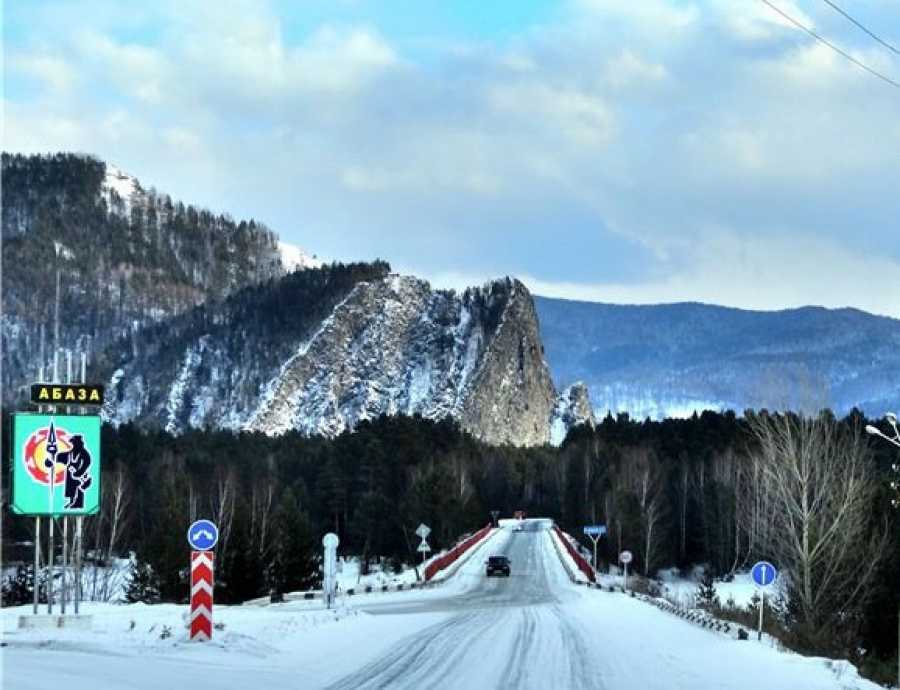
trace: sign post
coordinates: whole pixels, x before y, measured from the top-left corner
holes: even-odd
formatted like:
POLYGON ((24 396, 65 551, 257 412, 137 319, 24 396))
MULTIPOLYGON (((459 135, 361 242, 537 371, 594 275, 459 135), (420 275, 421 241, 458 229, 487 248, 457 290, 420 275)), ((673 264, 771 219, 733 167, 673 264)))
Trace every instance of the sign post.
POLYGON ((492 525, 494 528, 498 527, 498 519, 500 514, 500 510, 491 510, 490 514, 492 518, 492 525))
POLYGON ((593 562, 592 564, 595 571, 597 570, 597 545, 600 537, 606 534, 607 529, 605 525, 596 525, 592 526, 584 526, 583 529, 584 533, 593 541, 593 562))
POLYGON ((633 557, 631 551, 625 550, 620 553, 619 560, 623 564, 624 568, 624 590, 627 594, 628 588, 628 584, 627 580, 628 576, 628 564, 632 561, 633 557))
POLYGON ((760 561, 755 564, 751 570, 751 576, 760 591, 759 617, 758 630, 758 640, 761 640, 766 589, 774 583, 778 575, 777 570, 769 561, 760 561))
MULTIPOLYGON (((61 602, 62 614, 66 613, 66 577, 68 541, 68 515, 79 517, 99 512, 101 492, 100 416, 15 413, 13 417, 12 490, 11 511, 16 514, 35 517, 34 601, 33 612, 37 615, 39 591, 38 571, 40 567, 40 516, 48 517, 48 546, 47 613, 52 615, 54 595, 55 518, 63 517, 63 578, 61 602)), ((76 581, 76 598, 79 592, 76 581)), ((79 613, 77 602, 75 612, 79 613)))
POLYGON ((323 574, 323 590, 328 610, 332 607, 335 598, 336 590, 336 550, 340 542, 338 535, 332 533, 328 533, 323 537, 322 542, 324 549, 323 574))
POLYGON ((190 634, 189 639, 193 641, 210 641, 212 637, 213 623, 214 573, 214 555, 213 551, 218 539, 218 528, 211 520, 200 519, 192 523, 187 532, 187 540, 192 549, 191 556, 190 634))

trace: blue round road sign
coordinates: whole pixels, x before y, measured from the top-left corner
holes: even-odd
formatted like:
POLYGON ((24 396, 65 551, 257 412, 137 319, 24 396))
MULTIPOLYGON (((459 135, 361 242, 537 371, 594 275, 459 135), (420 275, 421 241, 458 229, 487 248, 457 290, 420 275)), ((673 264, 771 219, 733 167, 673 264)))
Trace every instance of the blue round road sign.
POLYGON ((768 587, 774 582, 777 577, 777 570, 770 562, 764 561, 760 561, 754 565, 751 571, 751 576, 755 584, 762 587, 768 587))
POLYGON ((188 530, 187 535, 188 542, 194 550, 202 551, 211 550, 216 545, 218 538, 218 530, 215 524, 209 520, 202 519, 194 522, 188 530))

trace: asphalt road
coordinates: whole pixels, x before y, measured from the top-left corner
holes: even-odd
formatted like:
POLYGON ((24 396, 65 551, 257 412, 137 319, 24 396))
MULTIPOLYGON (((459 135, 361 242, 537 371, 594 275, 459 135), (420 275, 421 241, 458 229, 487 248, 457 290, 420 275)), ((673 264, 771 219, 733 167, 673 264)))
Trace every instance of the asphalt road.
POLYGON ((543 521, 527 521, 522 531, 494 537, 496 548, 489 541, 455 577, 473 578, 473 586, 461 594, 419 602, 378 605, 363 608, 371 614, 412 615, 443 610, 450 614, 448 618, 404 639, 380 657, 329 686, 330 690, 348 690, 382 688, 464 688, 468 689, 575 688, 603 688, 583 631, 571 623, 560 607, 571 590, 547 531, 549 524, 543 521), (485 577, 483 559, 492 554, 505 554, 511 561, 511 577, 485 577))

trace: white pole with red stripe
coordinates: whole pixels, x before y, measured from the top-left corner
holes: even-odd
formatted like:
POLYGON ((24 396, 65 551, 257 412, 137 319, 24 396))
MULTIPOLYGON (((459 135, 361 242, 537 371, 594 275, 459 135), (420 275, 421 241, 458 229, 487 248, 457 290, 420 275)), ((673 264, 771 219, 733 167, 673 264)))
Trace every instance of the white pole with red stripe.
POLYGON ((212 550, 218 539, 218 530, 215 524, 208 520, 196 520, 187 531, 188 542, 192 548, 191 557, 190 633, 190 641, 210 641, 212 637, 213 623, 214 571, 214 555, 212 550))
POLYGON ((191 586, 190 609, 190 641, 210 641, 212 636, 213 622, 214 559, 212 551, 191 551, 191 586))

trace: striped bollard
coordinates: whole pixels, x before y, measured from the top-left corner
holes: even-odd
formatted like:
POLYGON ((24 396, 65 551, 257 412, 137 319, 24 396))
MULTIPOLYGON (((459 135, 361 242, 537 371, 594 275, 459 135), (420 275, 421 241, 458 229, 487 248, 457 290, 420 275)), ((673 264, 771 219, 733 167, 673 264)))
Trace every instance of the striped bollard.
POLYGON ((190 641, 211 641, 213 625, 212 618, 214 580, 213 551, 191 551, 191 586, 190 609, 190 641))

